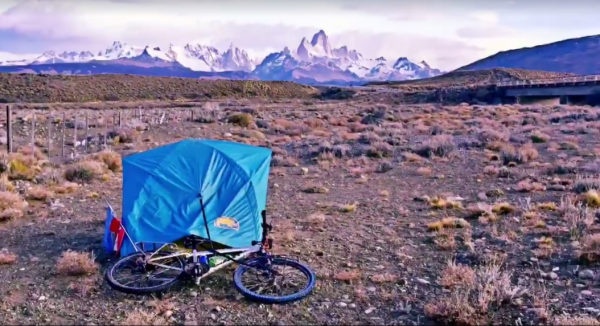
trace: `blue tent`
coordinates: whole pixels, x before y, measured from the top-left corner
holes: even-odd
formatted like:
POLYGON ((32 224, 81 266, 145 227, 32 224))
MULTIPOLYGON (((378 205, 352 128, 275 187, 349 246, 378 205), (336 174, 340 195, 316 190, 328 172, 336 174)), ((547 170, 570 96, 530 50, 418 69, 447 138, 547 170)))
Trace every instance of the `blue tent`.
MULTIPOLYGON (((268 180, 272 150, 270 149, 232 142, 211 140, 188 139, 129 156, 123 159, 123 198, 122 217, 123 225, 132 241, 150 243, 174 242, 189 234, 208 238, 200 204, 200 195, 203 201, 211 240, 233 248, 250 246, 252 241, 260 241, 262 236, 261 213, 266 207, 268 180)), ((130 241, 125 240, 121 252, 121 256, 131 254, 134 250, 130 241)))

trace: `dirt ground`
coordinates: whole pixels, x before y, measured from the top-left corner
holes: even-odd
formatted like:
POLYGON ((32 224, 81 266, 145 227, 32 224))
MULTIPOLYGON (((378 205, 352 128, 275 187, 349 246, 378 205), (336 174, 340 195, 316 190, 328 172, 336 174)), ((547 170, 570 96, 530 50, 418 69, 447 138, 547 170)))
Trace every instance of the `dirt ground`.
POLYGON ((217 273, 198 287, 184 283, 160 298, 126 295, 110 289, 103 279, 104 270, 115 260, 102 254, 101 242, 106 201, 120 213, 122 180, 118 154, 102 152, 68 164, 50 164, 45 161, 43 141, 33 157, 29 148, 20 146, 21 154, 1 155, 0 220, 0 321, 4 324, 121 324, 125 325, 334 324, 410 325, 423 324, 600 325, 600 227, 598 210, 600 206, 600 110, 588 107, 562 106, 412 106, 345 101, 304 103, 248 103, 239 107, 223 105, 190 121, 159 125, 123 127, 113 133, 108 144, 117 153, 131 153, 189 137, 226 139, 271 147, 274 151, 267 212, 274 226, 275 252, 296 256, 314 270, 318 276, 315 292, 301 301, 280 307, 249 302, 236 292, 232 283, 232 269, 217 273))

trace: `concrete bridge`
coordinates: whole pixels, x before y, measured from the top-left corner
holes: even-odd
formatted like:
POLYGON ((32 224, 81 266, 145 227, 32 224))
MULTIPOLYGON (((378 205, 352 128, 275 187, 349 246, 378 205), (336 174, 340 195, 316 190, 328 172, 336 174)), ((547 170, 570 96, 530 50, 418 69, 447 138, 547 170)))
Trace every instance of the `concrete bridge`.
POLYGON ((590 75, 586 76, 578 76, 559 78, 528 80, 517 80, 498 82, 495 86, 502 98, 517 102, 523 104, 545 104, 549 105, 568 104, 596 104, 600 102, 600 75, 590 75))

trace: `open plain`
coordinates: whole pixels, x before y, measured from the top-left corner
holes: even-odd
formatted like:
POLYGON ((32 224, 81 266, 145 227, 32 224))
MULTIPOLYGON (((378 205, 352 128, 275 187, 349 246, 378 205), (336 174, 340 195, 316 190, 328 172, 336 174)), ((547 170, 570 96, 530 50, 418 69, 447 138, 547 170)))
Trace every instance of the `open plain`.
POLYGON ((393 98, 387 100, 368 93, 344 100, 321 100, 303 96, 297 99, 250 99, 201 101, 162 110, 160 103, 129 110, 117 103, 53 105, 21 106, 13 111, 14 153, 0 152, 0 320, 4 324, 228 325, 233 324, 380 324, 393 325, 421 324, 600 325, 600 276, 600 110, 583 106, 560 106, 404 104, 393 98), (219 272, 198 287, 186 283, 159 297, 133 297, 110 290, 102 277, 105 270, 114 259, 103 254, 101 243, 107 201, 120 213, 122 178, 120 156, 190 137, 230 140, 273 148, 273 156, 267 213, 274 226, 275 252, 296 256, 313 268, 318 276, 316 292, 299 302, 284 306, 268 306, 245 301, 233 288, 231 270, 219 272), (88 155, 60 155, 62 116, 68 116, 67 143, 83 140, 83 128, 74 129, 85 112, 90 113, 89 135, 105 135, 89 141, 88 155), (114 118, 119 110, 130 115, 119 125, 114 118), (34 111, 39 128, 30 128, 34 111), (51 126, 50 143, 46 126, 51 126))

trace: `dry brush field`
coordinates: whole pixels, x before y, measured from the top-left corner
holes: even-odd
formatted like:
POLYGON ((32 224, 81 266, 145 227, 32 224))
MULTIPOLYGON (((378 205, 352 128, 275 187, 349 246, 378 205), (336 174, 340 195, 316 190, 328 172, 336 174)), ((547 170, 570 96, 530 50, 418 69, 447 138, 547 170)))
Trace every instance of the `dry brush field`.
MULTIPOLYGON (((386 105, 355 101, 303 103, 299 101, 263 102, 254 100, 225 105, 213 103, 203 108, 193 121, 159 125, 138 123, 111 130, 108 149, 59 164, 47 159, 43 141, 33 151, 26 141, 16 143, 17 153, 0 152, 0 320, 6 324, 186 324, 391 324, 499 324, 600 325, 600 275, 600 111, 591 107, 386 105), (133 297, 112 291, 103 281, 103 272, 114 259, 103 254, 101 246, 106 201, 120 212, 121 170, 120 157, 125 153, 142 150, 189 137, 224 139, 271 147, 274 152, 267 211, 274 225, 275 251, 299 257, 316 271, 318 278, 316 292, 302 301, 286 306, 269 306, 247 302, 233 289, 230 270, 216 274, 198 287, 183 285, 160 297, 133 297)), ((16 122, 15 129, 26 135, 25 123, 16 122)))

